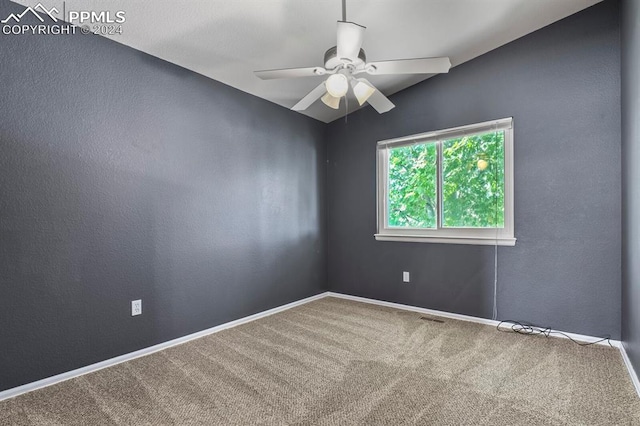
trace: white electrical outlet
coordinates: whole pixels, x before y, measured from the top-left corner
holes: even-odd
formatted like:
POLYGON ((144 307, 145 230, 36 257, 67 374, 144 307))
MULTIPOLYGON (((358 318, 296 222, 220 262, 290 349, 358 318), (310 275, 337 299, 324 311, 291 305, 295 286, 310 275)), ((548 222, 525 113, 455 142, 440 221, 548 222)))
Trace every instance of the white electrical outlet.
POLYGON ((142 300, 135 300, 131 302, 131 315, 134 316, 141 315, 142 313, 142 300))
POLYGON ((404 271, 403 272, 403 282, 407 283, 410 282, 410 272, 404 271))

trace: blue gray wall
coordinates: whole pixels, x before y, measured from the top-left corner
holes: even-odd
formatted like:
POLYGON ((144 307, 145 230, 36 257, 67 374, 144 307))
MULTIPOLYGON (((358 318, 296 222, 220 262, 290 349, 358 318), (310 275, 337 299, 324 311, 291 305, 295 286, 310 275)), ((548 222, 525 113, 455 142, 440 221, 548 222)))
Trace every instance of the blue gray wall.
POLYGON ((327 131, 328 179, 328 279, 330 290, 355 295, 490 318, 492 310, 494 247, 374 241, 376 226, 376 141, 385 139, 505 117, 514 117, 515 141, 515 229, 517 246, 499 248, 498 310, 500 319, 518 319, 575 333, 620 337, 621 268, 620 83, 620 42, 618 2, 606 1, 482 56, 391 97, 397 108, 381 116, 369 107, 330 124, 327 131), (402 271, 412 272, 412 284, 402 284, 402 271))
POLYGON ((636 371, 640 374, 640 0, 623 0, 622 6, 622 168, 623 199, 622 250, 622 337, 628 354, 636 371))
MULTIPOLYGON (((153 57, 97 36, 0 36, 0 342, 0 391, 136 350, 318 293, 326 286, 324 194, 325 171, 324 124, 308 118, 153 57), (143 316, 130 317, 130 300, 143 299, 143 316)), ((1 0, 0 17, 25 9, 19 5, 1 0)))

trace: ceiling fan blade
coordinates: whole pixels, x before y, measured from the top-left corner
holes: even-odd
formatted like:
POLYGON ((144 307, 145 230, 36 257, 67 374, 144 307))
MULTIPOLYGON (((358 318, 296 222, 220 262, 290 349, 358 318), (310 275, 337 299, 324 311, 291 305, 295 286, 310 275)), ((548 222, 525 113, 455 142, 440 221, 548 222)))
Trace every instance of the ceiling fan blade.
POLYGON ((354 61, 357 59, 362 45, 363 44, 364 34, 366 27, 350 22, 338 21, 337 26, 337 59, 347 59, 354 61))
POLYGON ((326 93, 326 89, 325 82, 323 82, 320 84, 290 109, 297 111, 305 110, 318 99, 326 93))
POLYGON ((289 78, 308 77, 322 75, 326 74, 326 70, 321 67, 309 67, 307 68, 298 68, 280 69, 270 70, 254 71, 254 74, 258 77, 264 80, 277 79, 289 78))
MULTIPOLYGON (((377 89, 368 97, 367 101, 377 112, 381 114, 387 112, 396 106, 385 96, 377 89)), ((375 87, 367 79, 362 78, 357 80, 363 81, 369 85, 375 87)))
POLYGON ((366 72, 372 75, 399 74, 430 74, 447 73, 452 65, 448 57, 438 57, 436 58, 426 58, 399 60, 385 61, 367 63, 365 68, 366 72))

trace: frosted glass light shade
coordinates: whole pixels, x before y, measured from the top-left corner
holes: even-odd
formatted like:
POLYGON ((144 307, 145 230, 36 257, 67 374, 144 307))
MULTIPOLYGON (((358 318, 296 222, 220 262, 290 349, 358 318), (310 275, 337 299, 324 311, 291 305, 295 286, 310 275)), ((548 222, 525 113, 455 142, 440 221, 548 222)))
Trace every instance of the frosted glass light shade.
POLYGON ((338 98, 342 97, 347 93, 348 89, 348 80, 346 76, 342 74, 333 74, 328 78, 326 82, 326 86, 327 90, 331 96, 338 98))
POLYGON ((327 92, 326 94, 321 97, 321 99, 323 103, 331 108, 335 109, 339 109, 340 103, 340 97, 335 97, 331 95, 331 94, 327 92))
POLYGON ((368 84, 362 81, 358 81, 353 87, 354 93, 361 107, 375 91, 376 89, 368 84))

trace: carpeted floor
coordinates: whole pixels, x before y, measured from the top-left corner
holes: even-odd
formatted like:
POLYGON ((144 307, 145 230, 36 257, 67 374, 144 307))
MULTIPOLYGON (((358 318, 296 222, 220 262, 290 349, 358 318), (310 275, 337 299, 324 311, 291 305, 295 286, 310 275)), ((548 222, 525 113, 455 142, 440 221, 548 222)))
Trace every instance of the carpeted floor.
POLYGON ((447 319, 443 324, 422 319, 420 314, 327 297, 293 309, 122 364, 8 400, 0 403, 0 425, 140 425, 147 424, 252 425, 256 424, 381 425, 554 425, 559 424, 640 425, 640 404, 618 350, 603 346, 581 347, 563 339, 526 336, 497 332, 493 327, 447 319))

